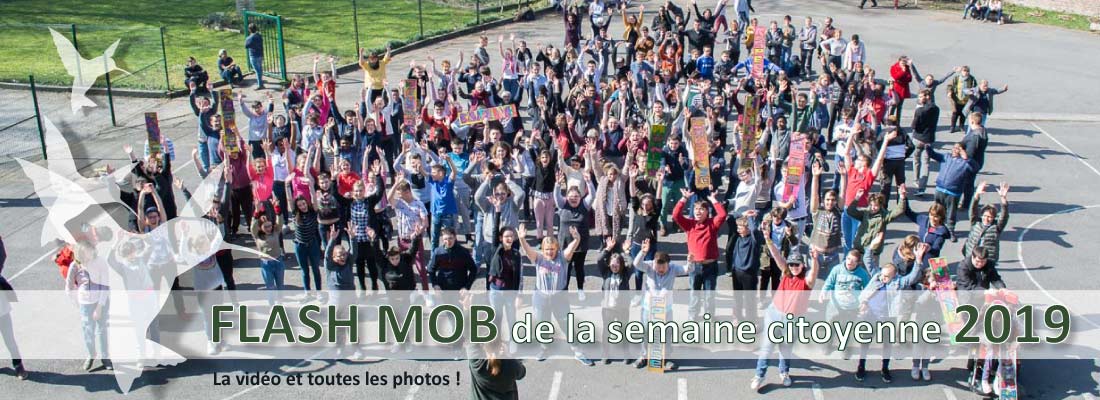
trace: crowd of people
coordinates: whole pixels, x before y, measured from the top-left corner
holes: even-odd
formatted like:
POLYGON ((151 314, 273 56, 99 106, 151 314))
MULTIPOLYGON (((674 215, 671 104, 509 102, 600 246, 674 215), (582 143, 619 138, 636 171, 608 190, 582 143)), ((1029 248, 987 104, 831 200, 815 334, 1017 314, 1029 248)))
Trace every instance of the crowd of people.
MULTIPOLYGON (((234 143, 225 143, 220 100, 200 67, 189 79, 196 130, 193 160, 201 177, 223 166, 214 203, 204 205, 207 218, 220 224, 228 241, 253 246, 270 256, 260 263, 264 288, 283 291, 287 266, 299 269, 305 296, 347 303, 349 293, 413 291, 429 306, 482 280, 502 316, 514 322, 517 309, 503 294, 530 291, 536 320, 564 322, 572 301, 585 301, 599 285, 605 319, 628 319, 631 305, 647 310, 654 296, 677 287, 677 276, 689 275, 691 315, 718 315, 714 299, 719 275, 729 275, 736 295, 760 292, 765 305, 737 303, 732 318, 776 320, 805 312, 819 272, 831 297, 822 299, 833 318, 909 319, 889 303, 889 290, 931 290, 928 259, 941 256, 957 262, 955 284, 961 290, 1005 287, 997 272, 1000 236, 1008 221, 1008 183, 998 185, 995 205, 980 202, 990 186, 979 180, 990 139, 986 127, 995 96, 1003 93, 962 65, 942 76, 919 74, 915 61, 903 55, 884 71, 871 66, 866 52, 875 45, 833 19, 759 21, 746 0, 709 7, 665 1, 654 14, 594 0, 562 3, 563 43, 528 43, 520 37, 482 37, 465 58, 411 62, 406 76, 387 76, 391 52, 359 54, 364 84, 354 102, 337 102, 334 58, 310 76, 294 76, 285 91, 255 101, 235 100, 242 128, 234 143), (936 92, 943 85, 951 108, 950 138, 942 138, 936 92), (749 56, 760 34, 765 34, 763 69, 749 56), (964 240, 963 254, 940 254, 946 243, 964 240), (534 268, 533 287, 524 287, 524 259, 534 268), (910 198, 933 200, 928 210, 913 210, 910 198), (932 160, 940 165, 933 185, 928 185, 932 160), (687 246, 686 256, 671 254, 678 241, 687 246), (892 250, 887 228, 902 240, 892 250), (585 262, 592 250, 601 252, 595 265, 585 262), (666 140, 651 143, 652 132, 665 132, 666 140), (640 299, 619 295, 631 289, 642 291, 640 299), (622 22, 623 34, 611 35, 611 26, 622 22)), ((127 147, 135 167, 131 186, 121 190, 131 209, 131 228, 143 233, 176 216, 176 190, 189 199, 192 195, 172 173, 172 157, 156 153, 139 158, 127 147)), ((476 381, 485 393, 511 393, 524 370, 501 343, 471 347, 476 381), (511 385, 492 382, 498 376, 513 380, 511 385)), ((91 370, 104 330, 96 326, 105 305, 94 292, 107 289, 75 261, 68 284, 79 296, 91 370)), ((203 269, 203 289, 236 289, 233 254, 223 249, 203 269)), ((791 346, 766 344, 750 386, 762 388, 773 350, 777 350, 781 385, 790 386, 791 346)), ((241 84, 240 68, 223 50, 218 67, 225 81, 241 84)), ((912 379, 931 380, 927 358, 913 358, 912 379)), ((260 65, 254 52, 257 31, 249 39, 249 65, 260 65)), ((867 377, 864 348, 854 377, 867 377)), ((881 368, 883 382, 892 381, 888 355, 881 368)), ((575 348, 579 363, 595 365, 590 356, 575 348)), ((641 368, 647 364, 644 354, 626 360, 641 368)), ((663 367, 676 370, 677 362, 669 356, 663 367)), ((978 390, 990 392, 990 382, 983 379, 978 390)))

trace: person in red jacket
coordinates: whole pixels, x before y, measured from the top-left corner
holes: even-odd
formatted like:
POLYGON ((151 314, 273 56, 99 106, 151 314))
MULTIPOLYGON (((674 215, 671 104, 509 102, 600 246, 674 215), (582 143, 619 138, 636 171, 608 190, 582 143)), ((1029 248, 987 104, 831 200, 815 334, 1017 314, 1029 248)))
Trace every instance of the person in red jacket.
POLYGON ((726 211, 721 203, 717 201, 713 189, 707 200, 696 199, 693 208, 693 219, 686 218, 682 213, 687 201, 694 194, 688 189, 682 187, 681 192, 683 196, 673 209, 673 219, 687 235, 688 261, 694 267, 691 279, 692 290, 689 308, 689 314, 693 317, 700 317, 700 309, 704 308, 711 316, 715 315, 714 291, 716 286, 718 271, 718 241, 719 231, 727 217, 726 211), (712 204, 715 210, 714 216, 709 215, 712 204))
POLYGON ((901 111, 904 100, 911 96, 910 88, 909 86, 913 78, 909 57, 902 55, 898 60, 890 69, 890 73, 893 81, 892 90, 892 94, 895 100, 890 112, 896 116, 899 121, 901 118, 901 111))

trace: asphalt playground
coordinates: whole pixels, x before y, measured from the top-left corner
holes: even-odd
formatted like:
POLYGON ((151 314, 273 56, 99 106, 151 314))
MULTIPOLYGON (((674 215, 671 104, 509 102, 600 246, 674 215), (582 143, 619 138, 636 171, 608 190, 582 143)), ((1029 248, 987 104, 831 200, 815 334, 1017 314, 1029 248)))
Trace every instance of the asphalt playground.
MULTIPOLYGON (((787 0, 756 2, 757 16, 766 22, 790 13, 798 27, 806 14, 818 21, 831 15, 846 34, 858 33, 865 39, 873 66, 883 74, 898 55, 910 55, 921 72, 941 76, 957 65, 969 65, 977 79, 989 79, 993 88, 1008 84, 1011 91, 998 97, 995 111, 989 120, 990 141, 986 166, 979 180, 1010 183, 1011 218, 1002 239, 1000 271, 1009 287, 1018 290, 1095 290, 1098 286, 1094 269, 1100 261, 1100 217, 1100 143, 1093 137, 1100 129, 1100 108, 1093 94, 1100 85, 1100 36, 1042 26, 1016 24, 1001 26, 961 21, 958 15, 941 11, 876 9, 859 10, 855 1, 787 0)), ((467 398, 469 380, 465 361, 364 361, 330 360, 320 353, 311 360, 192 360, 176 367, 147 371, 134 385, 130 398, 229 399, 321 397, 330 398, 433 399, 467 398), (463 385, 279 387, 215 384, 214 375, 257 371, 279 373, 455 375, 461 373, 463 385)), ((748 387, 754 363, 746 360, 685 360, 678 372, 651 374, 618 363, 587 368, 570 359, 526 363, 529 373, 520 383, 521 397, 539 399, 644 398, 706 399, 758 397, 748 387)), ((873 371, 864 383, 854 381, 855 361, 794 361, 792 388, 777 387, 773 368, 765 393, 769 398, 822 400, 860 397, 958 400, 977 397, 966 389, 964 363, 953 359, 932 364, 933 382, 913 382, 908 375, 909 360, 896 360, 893 384, 883 384, 873 371)), ((0 231, 9 252, 4 274, 17 289, 62 289, 62 283, 52 262, 54 246, 39 241, 44 211, 16 163, 0 159, 0 231)), ((83 372, 79 360, 27 360, 32 379, 22 383, 10 378, 11 368, 0 368, 0 393, 13 400, 58 397, 100 399, 118 396, 114 378, 106 371, 83 372)), ((1021 396, 1031 399, 1094 399, 1100 395, 1100 365, 1094 358, 1055 361, 1027 360, 1020 376, 1021 396)), ((137 112, 121 128, 101 129, 66 123, 77 165, 86 170, 109 163, 124 164, 123 143, 139 143, 145 132, 137 112)), ((196 127, 184 99, 141 105, 159 111, 162 131, 176 141, 176 175, 192 186, 199 180, 188 160, 196 127)), ((459 49, 469 52, 476 41, 475 34, 395 57, 389 68, 390 79, 403 76, 410 60, 425 61, 427 55, 455 60, 459 49)), ((532 22, 509 25, 486 32, 492 38, 514 32, 532 45, 543 40, 560 44, 561 18, 551 15, 532 22)), ((237 282, 245 289, 261 286, 257 262, 245 259, 236 269, 237 282)), ((345 103, 355 102, 362 75, 354 72, 339 77, 338 97, 345 103)), ((943 110, 938 141, 942 151, 963 135, 946 131, 948 110, 943 110)), ((915 227, 904 219, 891 225, 888 249, 915 227)), ((672 235, 668 248, 675 257, 684 257, 683 235, 672 235)), ((296 266, 285 275, 289 287, 302 287, 296 266)), ((943 253, 950 258, 960 253, 960 244, 948 244, 943 253)), ((917 211, 927 210, 929 198, 910 202, 917 211)), ((718 291, 730 291, 731 281, 720 278, 718 291)), ((589 276, 587 287, 598 287, 598 277, 589 276)), ((638 1, 652 11, 656 1, 638 1)), ((67 107, 54 107, 52 112, 67 113, 67 107)), ((591 251, 589 265, 594 266, 596 251, 591 251)), ((941 94, 940 108, 949 107, 941 94)), ((68 101, 62 95, 52 101, 68 101)))

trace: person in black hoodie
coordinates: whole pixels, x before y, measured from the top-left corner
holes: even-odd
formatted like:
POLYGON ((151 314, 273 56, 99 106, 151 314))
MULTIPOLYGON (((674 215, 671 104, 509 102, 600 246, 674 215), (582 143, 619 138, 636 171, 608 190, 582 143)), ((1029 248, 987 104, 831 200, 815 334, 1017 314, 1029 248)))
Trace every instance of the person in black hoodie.
POLYGON ((441 230, 439 247, 433 249, 427 269, 431 285, 437 290, 452 290, 469 289, 476 278, 478 269, 469 251, 461 246, 457 245, 456 235, 453 229, 444 226, 441 230))
MULTIPOLYGON (((18 379, 25 380, 28 378, 28 373, 25 369, 19 354, 19 350, 13 334, 12 320, 10 314, 10 306, 9 301, 15 301, 15 293, 13 288, 3 276, 0 276, 0 296, 5 297, 0 300, 0 337, 3 341, 5 347, 11 356, 13 368, 18 379)), ((2 273, 7 256, 2 238, 0 238, 0 273, 2 273)))
MULTIPOLYGON (((489 266, 486 282, 489 293, 489 301, 493 308, 498 311, 497 326, 508 326, 516 322, 516 298, 522 282, 522 260, 515 230, 511 227, 504 227, 500 232, 496 241, 499 242, 495 247, 489 266)), ((499 218, 498 212, 495 218, 499 218)))
MULTIPOLYGON (((601 251, 597 264, 603 277, 601 311, 602 323, 605 327, 612 321, 628 322, 630 314, 630 278, 634 272, 624 257, 623 249, 613 237, 606 237, 605 242, 605 248, 601 251)), ((609 352, 610 344, 606 339, 606 330, 602 346, 604 364, 610 364, 609 352)), ((631 359, 625 355, 630 353, 625 347, 617 346, 624 363, 630 364, 631 359)), ((623 242, 624 246, 629 242, 623 242)))
MULTIPOLYGON (((524 378, 526 374, 526 370, 521 360, 507 357, 507 350, 501 337, 483 344, 466 341, 465 346, 466 356, 468 360, 473 383, 470 390, 470 398, 481 400, 515 400, 520 398, 518 389, 517 381, 524 378)), ((469 294, 463 290, 460 298, 460 302, 464 309, 469 309, 472 302, 469 294)))
POLYGON ((976 290, 984 290, 992 288, 999 289, 1004 289, 1006 286, 998 272, 994 263, 989 262, 987 255, 987 249, 983 247, 977 247, 971 253, 969 257, 966 257, 958 263, 957 267, 956 288, 961 291, 976 290))
POLYGON ((940 110, 932 100, 932 92, 928 89, 922 89, 918 95, 918 106, 914 112, 912 124, 912 132, 911 137, 914 147, 913 168, 917 183, 916 197, 923 197, 927 186, 930 151, 935 144, 937 124, 940 110))
MULTIPOLYGON (((416 289, 417 275, 413 268, 415 263, 415 255, 420 249, 422 241, 418 241, 404 251, 400 250, 399 246, 391 246, 385 254, 385 259, 379 262, 382 272, 382 283, 386 290, 388 304, 392 306, 395 311, 395 317, 403 321, 406 317, 405 313, 410 303, 410 293, 416 289)), ((403 350, 408 351, 408 342, 394 344, 391 348, 391 353, 396 353, 403 350)), ((374 242, 377 233, 372 229, 368 229, 367 233, 374 242)), ((368 254, 367 257, 375 257, 375 254, 368 254)))

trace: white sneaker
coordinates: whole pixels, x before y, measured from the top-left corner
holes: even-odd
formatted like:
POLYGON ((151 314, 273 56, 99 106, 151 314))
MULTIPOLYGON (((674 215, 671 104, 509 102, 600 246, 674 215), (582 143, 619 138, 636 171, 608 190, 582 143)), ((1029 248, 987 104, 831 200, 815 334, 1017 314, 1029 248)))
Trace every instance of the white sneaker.
POLYGON ((585 301, 586 296, 584 291, 579 291, 578 294, 578 301, 582 301, 581 302, 585 301))
POLYGON ((993 392, 993 389, 991 383, 983 378, 981 384, 981 388, 983 393, 985 394, 989 394, 993 392))
POLYGON ((928 368, 922 368, 921 372, 922 378, 922 379, 926 381, 930 381, 931 377, 930 372, 928 368))
POLYGON ((782 373, 781 372, 780 377, 783 386, 785 387, 789 387, 792 385, 792 381, 789 375, 790 374, 782 373))
POLYGON ((913 366, 911 372, 911 376, 913 380, 920 380, 921 376, 921 371, 919 367, 917 366, 913 366))
POLYGON ((754 391, 759 391, 763 386, 763 380, 761 377, 755 376, 751 379, 750 385, 750 389, 754 391))

